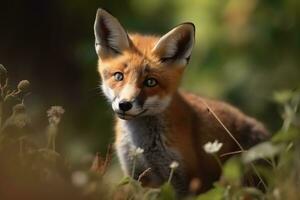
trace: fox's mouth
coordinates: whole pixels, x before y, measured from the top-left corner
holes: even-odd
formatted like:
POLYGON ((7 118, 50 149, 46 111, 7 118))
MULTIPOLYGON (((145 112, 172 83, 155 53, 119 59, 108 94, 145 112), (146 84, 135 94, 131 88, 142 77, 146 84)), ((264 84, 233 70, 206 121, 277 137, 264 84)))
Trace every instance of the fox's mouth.
POLYGON ((147 111, 147 109, 144 110, 139 113, 134 115, 128 114, 127 114, 124 112, 116 112, 116 114, 117 114, 119 118, 126 120, 132 119, 137 117, 141 115, 147 111))

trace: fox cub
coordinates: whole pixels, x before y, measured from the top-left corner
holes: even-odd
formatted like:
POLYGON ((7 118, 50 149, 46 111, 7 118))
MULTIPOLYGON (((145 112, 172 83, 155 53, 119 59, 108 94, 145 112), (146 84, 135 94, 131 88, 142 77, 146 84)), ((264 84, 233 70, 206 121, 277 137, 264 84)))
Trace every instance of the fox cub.
MULTIPOLYGON (((98 68, 102 81, 102 91, 111 104, 112 108, 116 115, 115 130, 115 146, 122 169, 126 175, 131 175, 132 165, 132 151, 139 147, 145 151, 136 159, 136 170, 133 178, 137 179, 142 172, 149 168, 152 168, 141 180, 143 185, 151 187, 158 187, 168 179, 170 172, 170 164, 173 160, 178 162, 179 166, 175 171, 171 183, 179 194, 188 192, 191 180, 196 179, 201 183, 198 192, 203 192, 209 189, 220 176, 220 170, 217 162, 203 150, 203 145, 211 141, 217 140, 224 144, 217 155, 240 150, 236 143, 229 136, 204 103, 208 105, 245 149, 261 141, 267 137, 268 133, 261 123, 252 118, 247 116, 237 109, 223 102, 215 101, 203 98, 190 93, 179 91, 178 88, 184 71, 189 61, 195 41, 195 26, 191 23, 182 23, 161 37, 136 34, 128 34, 116 18, 103 9, 98 9, 94 26, 95 40, 95 47, 99 58, 98 68)), ((222 162, 229 157, 221 157, 222 162)))

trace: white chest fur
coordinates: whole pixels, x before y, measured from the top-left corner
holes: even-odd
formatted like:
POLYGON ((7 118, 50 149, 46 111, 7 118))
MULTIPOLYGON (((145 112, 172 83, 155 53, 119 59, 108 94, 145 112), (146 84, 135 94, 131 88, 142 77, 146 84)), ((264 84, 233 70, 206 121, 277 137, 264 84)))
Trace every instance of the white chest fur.
MULTIPOLYGON (((134 178, 138 178, 141 173, 148 168, 151 168, 151 180, 159 184, 163 183, 167 180, 169 176, 170 170, 169 166, 172 161, 176 161, 180 163, 180 156, 175 150, 168 147, 165 142, 165 133, 168 131, 166 127, 166 123, 162 117, 142 117, 135 119, 126 121, 124 120, 120 120, 121 130, 121 136, 119 141, 116 146, 118 157, 120 161, 123 171, 128 175, 130 175, 132 168, 132 160, 131 153, 135 148, 139 147, 144 150, 143 154, 138 157, 135 171, 134 178)), ((184 171, 179 168, 174 176, 172 183, 177 186, 181 188, 185 185, 185 180, 183 172, 184 171)))

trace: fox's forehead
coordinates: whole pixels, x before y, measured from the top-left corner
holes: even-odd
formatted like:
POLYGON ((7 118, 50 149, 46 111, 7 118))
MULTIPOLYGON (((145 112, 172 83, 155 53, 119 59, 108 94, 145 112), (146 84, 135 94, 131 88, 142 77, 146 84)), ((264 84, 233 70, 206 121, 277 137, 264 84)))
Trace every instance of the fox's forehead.
POLYGON ((128 52, 124 52, 123 54, 116 57, 112 59, 103 61, 99 61, 99 71, 122 71, 125 73, 129 71, 144 71, 146 72, 154 69, 158 69, 160 64, 156 62, 150 58, 150 60, 147 56, 141 55, 137 53, 128 52))
POLYGON ((134 46, 137 50, 146 54, 151 54, 151 52, 154 47, 158 41, 159 39, 159 37, 146 35, 134 34, 130 34, 129 36, 134 46))
POLYGON ((142 67, 147 65, 156 66, 157 66, 159 62, 158 58, 153 55, 152 50, 157 42, 159 38, 152 36, 147 36, 136 34, 130 34, 129 36, 132 42, 132 48, 126 51, 122 52, 122 55, 104 60, 103 61, 99 60, 99 68, 104 67, 110 67, 114 66, 125 67, 142 67))

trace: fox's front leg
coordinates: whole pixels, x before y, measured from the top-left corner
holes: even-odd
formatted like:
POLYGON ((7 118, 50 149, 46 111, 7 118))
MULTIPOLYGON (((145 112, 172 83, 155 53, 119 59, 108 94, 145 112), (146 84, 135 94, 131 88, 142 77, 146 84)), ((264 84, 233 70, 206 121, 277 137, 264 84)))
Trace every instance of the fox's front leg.
MULTIPOLYGON (((152 187, 158 187, 167 182, 170 177, 171 170, 170 165, 175 159, 180 163, 178 160, 178 156, 172 153, 160 151, 150 150, 146 148, 142 155, 133 158, 132 153, 137 149, 124 134, 122 138, 118 138, 115 145, 121 167, 124 173, 128 176, 133 176, 132 178, 138 180, 139 178, 143 186, 152 187), (134 165, 134 172, 133 169, 133 164, 134 165), (146 174, 144 172, 147 170, 146 174), (135 159, 135 162, 132 160, 135 159)), ((175 189, 178 194, 183 194, 187 193, 188 189, 188 185, 186 177, 183 166, 180 164, 173 172, 171 183, 175 189)))
MULTIPOLYGON (((188 192, 188 185, 189 185, 187 177, 185 171, 184 166, 181 161, 180 156, 176 153, 168 148, 164 149, 155 148, 157 149, 152 149, 150 152, 146 151, 144 154, 145 160, 147 160, 148 166, 152 167, 151 168, 152 176, 156 177, 157 185, 161 185, 166 182, 170 180, 170 182, 176 191, 176 193, 180 195, 185 194, 188 192), (179 165, 175 167, 170 164, 174 162, 179 165)), ((160 146, 158 143, 156 147, 160 146)))

